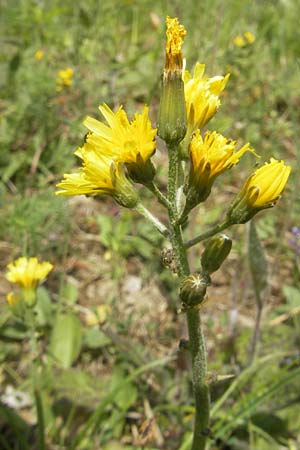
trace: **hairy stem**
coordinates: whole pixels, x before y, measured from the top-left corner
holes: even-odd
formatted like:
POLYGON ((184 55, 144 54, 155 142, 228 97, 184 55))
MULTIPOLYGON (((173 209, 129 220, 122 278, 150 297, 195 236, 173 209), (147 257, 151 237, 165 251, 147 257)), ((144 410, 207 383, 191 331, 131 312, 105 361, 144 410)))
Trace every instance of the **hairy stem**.
POLYGON ((153 215, 145 206, 140 203, 139 202, 135 208, 135 210, 138 212, 154 225, 154 226, 160 233, 166 237, 170 236, 169 235, 169 232, 166 226, 160 222, 158 218, 153 215))
POLYGON ((168 209, 171 207, 170 203, 166 196, 160 191, 156 184, 152 182, 152 183, 147 184, 146 187, 156 196, 158 200, 162 205, 168 209))
POLYGON ((225 220, 224 222, 219 224, 214 227, 213 227, 200 235, 184 243, 184 248, 189 248, 195 245, 200 242, 209 238, 229 227, 231 224, 229 221, 225 220))
MULTIPOLYGON (((210 401, 209 390, 206 381, 207 368, 205 343, 202 331, 199 311, 195 309, 187 310, 187 319, 189 338, 189 349, 191 354, 192 364, 192 377, 193 389, 195 400, 195 417, 193 443, 191 450, 204 450, 206 445, 207 435, 207 429, 209 422, 209 413, 210 401)), ((183 242, 181 228, 177 221, 176 195, 178 180, 178 170, 179 160, 177 147, 169 147, 169 175, 168 190, 169 200, 172 206, 169 208, 170 228, 170 238, 177 262, 178 271, 178 275, 182 277, 188 276, 190 271, 186 248, 183 242)))

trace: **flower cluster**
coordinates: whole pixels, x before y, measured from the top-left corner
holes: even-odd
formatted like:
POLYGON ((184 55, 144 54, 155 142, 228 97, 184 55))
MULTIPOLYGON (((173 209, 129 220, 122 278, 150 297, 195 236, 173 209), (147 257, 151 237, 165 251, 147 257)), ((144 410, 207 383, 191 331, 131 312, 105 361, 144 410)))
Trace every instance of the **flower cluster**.
MULTIPOLYGON (((180 148, 179 157, 184 160, 189 159, 189 169, 184 186, 186 202, 183 212, 183 216, 200 203, 206 200, 210 193, 215 180, 220 174, 236 165, 244 154, 249 152, 258 156, 248 143, 237 149, 237 143, 214 131, 203 133, 203 129, 216 113, 221 103, 220 97, 228 82, 229 74, 224 76, 220 75, 210 78, 205 75, 205 65, 197 63, 192 74, 183 68, 182 48, 186 31, 176 18, 166 17, 166 53, 158 121, 158 135, 177 153, 180 148)), ((83 146, 76 150, 75 155, 81 159, 82 165, 77 172, 64 175, 64 179, 57 185, 60 189, 57 195, 110 195, 123 207, 136 208, 140 201, 133 182, 137 182, 153 188, 153 181, 155 170, 151 159, 155 151, 155 143, 156 129, 151 126, 147 106, 130 121, 121 106, 115 113, 105 104, 99 107, 105 121, 100 121, 88 116, 84 122, 88 130, 83 146)), ((234 201, 227 216, 231 223, 241 223, 250 219, 257 211, 274 205, 285 187, 291 169, 282 162, 272 159, 253 173, 248 179, 234 201)), ((61 84, 72 85, 72 68, 60 72, 61 84)), ((242 37, 248 43, 254 42, 255 37, 249 32, 245 32, 242 37)))

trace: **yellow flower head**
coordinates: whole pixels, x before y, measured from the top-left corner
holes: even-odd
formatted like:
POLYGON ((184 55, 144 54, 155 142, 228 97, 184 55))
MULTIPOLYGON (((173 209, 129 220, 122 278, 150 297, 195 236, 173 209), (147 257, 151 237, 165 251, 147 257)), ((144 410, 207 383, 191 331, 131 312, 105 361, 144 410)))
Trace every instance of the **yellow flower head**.
POLYGON ((34 55, 34 57, 36 61, 40 61, 43 57, 44 56, 44 52, 41 50, 37 50, 34 55))
POLYGON ((91 143, 86 142, 83 147, 78 149, 75 153, 78 157, 82 159, 83 165, 79 172, 68 174, 64 174, 64 179, 56 186, 63 189, 55 193, 58 195, 70 196, 77 195, 102 195, 104 194, 113 196, 117 202, 126 207, 132 208, 136 205, 138 200, 137 195, 133 187, 125 175, 122 166, 120 162, 114 162, 112 158, 99 152, 91 143))
POLYGON ((91 117, 87 117, 84 123, 90 132, 87 137, 87 142, 96 153, 104 154, 113 160, 117 162, 125 163, 133 179, 142 182, 147 178, 153 178, 154 174, 154 169, 150 160, 156 149, 156 144, 154 139, 156 134, 156 129, 152 128, 148 113, 149 109, 145 106, 141 114, 136 113, 131 123, 121 106, 115 114, 106 104, 99 107, 101 113, 106 121, 106 124, 91 117))
POLYGON ((190 171, 188 183, 185 188, 187 196, 187 203, 193 207, 207 198, 210 193, 212 185, 217 176, 238 163, 243 154, 248 151, 255 153, 248 144, 245 145, 236 152, 236 142, 228 139, 216 132, 207 131, 203 139, 198 129, 193 137, 189 148, 190 154, 190 171))
POLYGON ((273 207, 280 196, 288 180, 291 169, 291 167, 285 165, 284 161, 279 161, 273 158, 271 158, 269 163, 266 163, 258 169, 248 178, 234 202, 228 214, 229 217, 233 223, 244 223, 250 219, 260 210, 273 207))
POLYGON ((178 18, 171 18, 167 15, 166 22, 167 27, 166 32, 167 41, 166 46, 166 54, 165 71, 169 71, 173 72, 177 70, 181 71, 182 69, 183 62, 181 49, 184 41, 184 36, 186 35, 186 31, 183 25, 179 24, 178 18))
POLYGON ((189 141, 194 131, 199 128, 202 129, 207 122, 213 117, 220 105, 220 96, 226 85, 230 75, 228 73, 225 77, 221 76, 216 76, 212 78, 209 78, 204 75, 205 68, 204 64, 197 63, 194 70, 193 76, 186 70, 183 77, 184 82, 185 98, 186 103, 188 127, 186 135, 186 139, 189 141))
POLYGON ((61 70, 58 72, 57 83, 57 90, 60 91, 61 91, 63 86, 69 87, 72 86, 73 82, 73 79, 74 71, 72 68, 68 67, 68 68, 61 70))
POLYGON ((5 276, 9 282, 17 284, 20 288, 29 289, 35 289, 39 283, 40 283, 47 277, 48 273, 52 270, 53 266, 50 262, 43 262, 39 263, 37 258, 35 257, 28 258, 24 257, 20 257, 15 261, 7 265, 8 271, 5 276))
POLYGON ((245 33, 244 31, 244 36, 248 44, 253 44, 255 40, 256 39, 254 34, 248 31, 246 31, 245 33))
POLYGON ((233 40, 233 44, 237 47, 241 47, 240 48, 245 46, 246 44, 245 40, 243 36, 239 34, 240 35, 235 36, 233 40))

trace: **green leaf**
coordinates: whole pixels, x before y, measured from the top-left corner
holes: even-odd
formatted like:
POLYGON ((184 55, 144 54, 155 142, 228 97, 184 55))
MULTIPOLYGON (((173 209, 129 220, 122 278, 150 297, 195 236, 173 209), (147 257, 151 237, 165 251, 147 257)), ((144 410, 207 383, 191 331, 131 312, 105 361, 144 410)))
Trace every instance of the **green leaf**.
POLYGON ((53 322, 53 305, 51 299, 47 290, 43 287, 39 287, 37 290, 37 302, 35 306, 36 318, 37 324, 42 327, 46 326, 47 325, 51 325, 53 322))
POLYGON ((51 337, 49 350, 51 355, 60 366, 64 368, 69 368, 78 357, 82 346, 82 326, 80 320, 74 314, 60 314, 62 315, 57 315, 51 337))
MULTIPOLYGON (((114 399, 115 403, 124 411, 128 410, 135 402, 137 397, 137 390, 134 384, 130 383, 124 384, 124 389, 121 388, 117 394, 114 399)), ((121 367, 116 366, 112 374, 111 387, 112 392, 117 386, 122 385, 122 383, 126 378, 125 374, 121 367)))
POLYGON ((85 330, 84 335, 83 341, 85 346, 90 349, 96 349, 101 348, 111 343, 111 342, 110 338, 103 333, 100 329, 96 328, 90 328, 85 330))
POLYGON ((299 306, 300 304, 300 289, 293 286, 284 286, 283 288, 283 292, 286 299, 289 307, 288 310, 299 306))
POLYGON ((75 304, 77 302, 78 298, 78 292, 77 288, 73 283, 67 282, 62 285, 60 290, 59 293, 59 298, 71 304, 75 304))

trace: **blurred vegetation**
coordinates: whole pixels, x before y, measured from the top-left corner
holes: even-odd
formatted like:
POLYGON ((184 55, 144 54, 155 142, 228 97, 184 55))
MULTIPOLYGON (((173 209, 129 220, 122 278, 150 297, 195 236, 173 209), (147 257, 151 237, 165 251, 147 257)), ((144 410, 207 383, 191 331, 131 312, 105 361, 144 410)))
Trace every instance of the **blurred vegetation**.
MULTIPOLYGON (((72 151, 83 142, 85 131, 82 121, 87 114, 97 116, 97 106, 106 101, 112 108, 122 103, 131 114, 145 103, 152 106, 152 118, 155 123, 164 53, 164 16, 178 16, 188 31, 184 46, 188 69, 192 70, 195 61, 205 62, 208 75, 232 73, 220 109, 208 127, 241 142, 249 141, 265 160, 272 156, 283 159, 294 168, 289 185, 279 204, 268 214, 261 213, 256 222, 257 234, 252 247, 265 252, 268 269, 268 286, 262 290, 264 310, 255 355, 249 353, 255 324, 256 304, 251 278, 255 256, 247 260, 248 239, 237 226, 232 233, 236 238, 231 257, 211 289, 210 300, 203 310, 208 346, 213 403, 210 448, 228 450, 299 450, 300 295, 299 284, 299 236, 300 94, 299 90, 300 56, 299 0, 178 1, 159 0, 85 1, 1 0, 0 103, 0 189, 1 309, 0 328, 1 348, 0 447, 9 450, 41 449, 43 438, 47 449, 125 450, 134 449, 189 449, 193 416, 191 387, 185 354, 177 350, 185 319, 177 314, 177 283, 159 261, 163 241, 149 225, 107 200, 80 199, 62 200, 54 196, 55 183, 76 164, 72 151), (17 256, 27 254, 51 261, 56 267, 45 286, 40 288, 36 308, 38 355, 30 352, 30 330, 24 320, 16 319, 6 305, 5 297, 10 288, 4 277, 7 263, 17 256), (39 359, 39 408, 35 408, 30 377, 34 359, 39 359), (256 39, 241 46, 236 45, 234 39, 249 30, 256 39), (62 81, 59 71, 73 69, 69 84, 62 81)), ((217 183, 207 206, 194 215, 191 226, 193 233, 217 220, 232 195, 229 186, 239 187, 252 167, 248 158, 217 183)), ((164 189, 164 156, 162 151, 156 156, 160 167, 158 180, 164 189)), ((196 250, 193 259, 195 269, 200 267, 196 250)))

